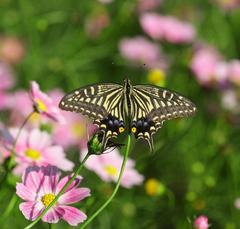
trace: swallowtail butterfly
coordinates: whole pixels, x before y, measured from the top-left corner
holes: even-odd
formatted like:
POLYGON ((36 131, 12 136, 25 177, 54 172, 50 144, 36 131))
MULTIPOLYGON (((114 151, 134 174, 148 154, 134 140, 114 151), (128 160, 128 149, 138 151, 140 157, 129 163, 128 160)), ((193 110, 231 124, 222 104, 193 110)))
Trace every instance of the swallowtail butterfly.
POLYGON ((149 85, 132 85, 129 79, 125 79, 123 85, 107 83, 103 84, 94 84, 77 89, 65 95, 60 102, 59 107, 64 110, 68 111, 77 112, 87 116, 97 125, 99 129, 103 134, 103 145, 105 146, 108 140, 119 135, 126 130, 134 135, 137 139, 144 138, 149 144, 151 152, 153 149, 153 135, 158 129, 162 127, 164 121, 176 118, 185 117, 194 114, 196 111, 196 106, 187 98, 167 89, 149 85))

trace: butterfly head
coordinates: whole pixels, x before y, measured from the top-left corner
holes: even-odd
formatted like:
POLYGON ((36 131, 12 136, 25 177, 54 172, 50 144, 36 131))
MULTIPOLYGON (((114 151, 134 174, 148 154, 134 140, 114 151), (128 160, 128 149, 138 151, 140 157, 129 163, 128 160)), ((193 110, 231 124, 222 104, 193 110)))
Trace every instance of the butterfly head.
POLYGON ((125 80, 124 78, 124 88, 128 87, 132 87, 130 79, 126 78, 125 80))

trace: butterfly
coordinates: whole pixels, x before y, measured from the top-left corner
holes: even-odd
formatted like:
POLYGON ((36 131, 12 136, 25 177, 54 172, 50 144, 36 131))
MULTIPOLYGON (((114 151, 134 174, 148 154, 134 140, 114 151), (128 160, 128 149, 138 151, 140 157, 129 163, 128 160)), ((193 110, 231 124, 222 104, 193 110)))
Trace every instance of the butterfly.
POLYGON ((126 130, 134 135, 138 139, 142 138, 148 142, 151 151, 153 151, 153 136, 163 125, 164 121, 176 118, 184 117, 192 115, 197 111, 196 107, 193 102, 181 95, 173 91, 160 87, 149 85, 132 85, 129 79, 125 79, 123 85, 109 83, 88 85, 72 91, 64 96, 59 103, 59 107, 64 110, 81 113, 91 119, 98 127, 103 134, 102 141, 103 145, 105 146, 108 140, 115 137, 122 133, 126 130))

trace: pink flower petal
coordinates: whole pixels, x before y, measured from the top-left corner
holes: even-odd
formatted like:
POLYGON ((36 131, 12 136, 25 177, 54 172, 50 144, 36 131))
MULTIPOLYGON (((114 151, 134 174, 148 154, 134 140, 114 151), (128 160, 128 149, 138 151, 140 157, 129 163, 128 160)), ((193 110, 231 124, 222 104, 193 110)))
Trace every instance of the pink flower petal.
POLYGON ((75 164, 66 158, 62 147, 60 146, 52 146, 48 148, 47 148, 44 153, 45 160, 50 164, 54 165, 61 169, 65 171, 70 171, 73 169, 74 165, 75 164))
POLYGON ((50 135, 46 132, 42 132, 38 129, 34 129, 30 132, 29 139, 29 147, 35 149, 43 149, 49 146, 51 142, 51 140, 50 135))
POLYGON ((19 205, 20 210, 27 219, 32 221, 36 219, 41 213, 43 209, 44 206, 39 202, 29 201, 31 202, 24 202, 19 205))
POLYGON ((73 226, 77 226, 77 225, 85 220, 86 220, 87 216, 81 211, 76 208, 69 206, 61 206, 62 209, 64 209, 65 213, 63 216, 63 219, 69 223, 69 224, 73 226))
POLYGON ((21 198, 26 201, 35 201, 36 195, 33 190, 34 189, 31 189, 27 187, 23 184, 21 183, 17 183, 16 188, 16 194, 21 198))
POLYGON ((41 185, 41 177, 40 177, 36 166, 36 170, 34 170, 34 167, 29 167, 25 172, 23 176, 23 181, 27 188, 33 190, 31 191, 37 192, 39 189, 41 185))
POLYGON ((72 204, 80 201, 85 198, 85 197, 90 196, 90 189, 86 188, 75 188, 65 193, 59 198, 58 203, 61 204, 72 204))
POLYGON ((52 223, 56 223, 61 219, 65 212, 64 211, 64 210, 58 207, 54 208, 52 208, 48 210, 46 214, 42 217, 42 220, 45 222, 52 223))
MULTIPOLYGON (((58 194, 66 183, 70 180, 71 176, 66 176, 64 177, 60 180, 56 186, 55 194, 58 194)), ((79 185, 82 179, 79 175, 69 186, 66 190, 65 192, 67 192, 76 186, 79 185)))
MULTIPOLYGON (((42 184, 42 189, 43 189, 45 194, 50 193, 54 193, 55 187, 59 178, 59 172, 58 174, 59 170, 58 171, 57 167, 52 166, 48 166, 47 168, 46 166, 45 172, 44 170, 45 174, 42 184)), ((45 168, 44 166, 43 168, 45 168)))
POLYGON ((133 169, 126 169, 124 173, 123 174, 122 180, 121 181, 121 185, 126 188, 130 188, 135 185, 141 185, 144 179, 144 177, 135 170, 133 169))
POLYGON ((51 98, 46 94, 41 91, 39 86, 34 80, 31 84, 30 96, 33 103, 37 108, 38 112, 52 119, 61 123, 64 123, 65 121, 64 117, 60 114, 60 111, 58 107, 54 105, 54 104, 51 98), (42 110, 38 108, 39 99, 45 105, 46 109, 42 110))

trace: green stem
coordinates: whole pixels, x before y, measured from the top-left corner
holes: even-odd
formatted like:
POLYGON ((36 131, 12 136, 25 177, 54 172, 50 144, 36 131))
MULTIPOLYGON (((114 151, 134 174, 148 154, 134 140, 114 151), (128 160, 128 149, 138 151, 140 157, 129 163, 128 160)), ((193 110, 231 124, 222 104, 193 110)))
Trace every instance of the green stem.
POLYGON ((94 214, 85 221, 80 227, 81 229, 85 228, 88 224, 92 222, 92 220, 102 212, 113 199, 115 196, 119 188, 121 179, 123 174, 123 173, 127 160, 130 149, 131 141, 131 135, 128 135, 127 147, 124 156, 123 161, 121 167, 121 168, 117 182, 112 194, 111 195, 107 200, 98 210, 94 212, 94 214))
POLYGON ((11 199, 3 215, 2 214, 2 218, 3 220, 8 217, 11 212, 14 208, 15 205, 17 201, 17 197, 15 193, 14 194, 11 199))
POLYGON ((64 186, 61 190, 56 196, 53 200, 42 212, 37 218, 37 219, 30 224, 26 227, 23 229, 28 229, 33 227, 46 213, 57 201, 59 198, 66 190, 80 172, 84 165, 86 161, 89 157, 91 154, 88 153, 84 158, 81 163, 77 170, 76 170, 74 174, 71 178, 64 186))
POLYGON ((14 166, 14 157, 16 145, 19 137, 22 131, 22 130, 31 117, 35 112, 36 111, 32 111, 25 119, 18 131, 13 143, 12 149, 10 150, 10 154, 9 159, 6 163, 6 171, 3 178, 2 179, 0 183, 0 188, 1 186, 5 181, 6 179, 7 181, 8 175, 9 173, 14 166))
POLYGON ((22 131, 22 130, 26 124, 35 112, 36 111, 32 111, 32 112, 28 114, 28 115, 25 119, 18 131, 15 139, 13 143, 13 146, 11 151, 11 155, 13 155, 15 151, 16 145, 19 137, 22 131))

